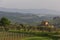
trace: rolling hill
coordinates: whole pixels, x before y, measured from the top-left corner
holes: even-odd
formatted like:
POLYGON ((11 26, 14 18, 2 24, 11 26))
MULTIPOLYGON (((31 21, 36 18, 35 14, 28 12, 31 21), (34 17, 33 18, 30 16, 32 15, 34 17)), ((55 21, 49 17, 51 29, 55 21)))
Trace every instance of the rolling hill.
POLYGON ((43 20, 48 20, 49 21, 53 19, 55 17, 60 16, 59 12, 60 14, 60 12, 54 11, 55 10, 42 9, 23 9, 25 10, 21 9, 12 9, 0 8, 0 19, 2 17, 6 17, 12 21, 13 24, 14 22, 21 23, 27 23, 32 24, 39 23, 43 20))

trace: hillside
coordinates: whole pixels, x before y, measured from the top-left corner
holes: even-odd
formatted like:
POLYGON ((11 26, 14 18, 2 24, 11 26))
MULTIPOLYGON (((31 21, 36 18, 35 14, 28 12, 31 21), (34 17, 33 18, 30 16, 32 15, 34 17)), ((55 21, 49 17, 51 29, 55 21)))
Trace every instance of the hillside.
POLYGON ((0 19, 2 17, 6 17, 12 21, 12 22, 23 23, 37 23, 43 20, 47 20, 51 19, 51 17, 45 16, 39 16, 35 14, 29 14, 25 13, 27 14, 15 12, 8 12, 0 11, 0 19))
POLYGON ((44 9, 12 9, 0 8, 0 19, 2 17, 6 17, 12 21, 12 23, 16 23, 14 22, 20 23, 24 23, 35 24, 39 23, 43 20, 48 20, 49 21, 53 19, 55 17, 60 16, 60 12, 52 10, 44 9))
POLYGON ((55 15, 60 15, 60 12, 55 10, 45 9, 16 9, 12 8, 14 9, 10 8, 11 9, 7 8, 0 8, 0 11, 12 12, 16 12, 23 13, 28 13, 39 14, 43 14, 44 15, 49 14, 52 15, 50 14, 55 15))

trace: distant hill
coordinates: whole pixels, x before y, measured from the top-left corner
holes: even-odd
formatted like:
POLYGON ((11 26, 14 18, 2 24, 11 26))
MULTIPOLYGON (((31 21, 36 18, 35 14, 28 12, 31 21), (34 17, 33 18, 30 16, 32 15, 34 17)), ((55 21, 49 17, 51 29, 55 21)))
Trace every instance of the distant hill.
POLYGON ((39 14, 45 14, 43 15, 47 14, 58 15, 60 15, 60 12, 58 11, 46 9, 14 9, 4 8, 0 8, 0 11, 12 12, 17 12, 24 13, 28 13, 39 14))
POLYGON ((37 20, 40 18, 36 15, 32 14, 26 14, 13 12, 8 12, 0 11, 0 19, 2 17, 6 17, 10 19, 12 22, 23 23, 32 23, 40 20, 37 20))
POLYGON ((50 20, 51 18, 47 16, 39 16, 35 14, 27 14, 15 12, 8 12, 0 11, 0 19, 2 17, 6 17, 12 21, 12 22, 23 23, 37 23, 43 20, 50 20))
POLYGON ((54 11, 55 10, 42 9, 12 9, 0 8, 0 18, 4 16, 5 17, 6 17, 12 21, 13 24, 15 22, 20 23, 24 23, 35 24, 39 23, 43 20, 48 20, 49 21, 53 19, 54 17, 59 16, 60 16, 60 12, 54 11))

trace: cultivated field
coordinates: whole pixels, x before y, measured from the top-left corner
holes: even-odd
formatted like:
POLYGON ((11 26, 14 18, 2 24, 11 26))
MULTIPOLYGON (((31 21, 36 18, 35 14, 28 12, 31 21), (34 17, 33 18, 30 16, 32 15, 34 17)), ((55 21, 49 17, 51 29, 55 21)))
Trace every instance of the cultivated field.
MULTIPOLYGON (((0 32, 0 40, 60 40, 59 37, 60 39, 60 37, 56 36, 50 36, 45 33, 41 34, 37 33, 32 33, 22 32, 24 33, 18 32, 6 32, 2 31, 4 32, 0 32), (40 35, 41 35, 41 36, 40 37, 40 35)), ((54 35, 56 34, 52 34, 50 35, 54 35)))

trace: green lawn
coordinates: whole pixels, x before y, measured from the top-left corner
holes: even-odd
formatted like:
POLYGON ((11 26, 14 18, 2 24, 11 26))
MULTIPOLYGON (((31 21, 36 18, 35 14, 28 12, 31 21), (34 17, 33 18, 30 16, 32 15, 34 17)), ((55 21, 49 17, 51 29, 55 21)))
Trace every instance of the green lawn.
POLYGON ((24 40, 53 40, 51 38, 45 37, 31 37, 23 39, 24 40))

